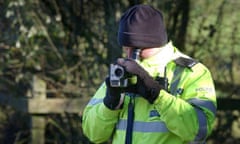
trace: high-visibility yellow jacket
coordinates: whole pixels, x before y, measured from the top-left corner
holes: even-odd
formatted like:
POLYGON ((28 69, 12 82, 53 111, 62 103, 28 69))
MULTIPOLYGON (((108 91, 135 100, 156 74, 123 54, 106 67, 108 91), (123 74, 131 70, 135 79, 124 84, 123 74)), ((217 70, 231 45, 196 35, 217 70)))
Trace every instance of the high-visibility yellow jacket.
MULTIPOLYGON (((173 51, 171 56, 171 60, 166 64, 166 72, 169 83, 168 91, 164 90, 161 90, 159 95, 153 104, 147 103, 149 102, 140 96, 135 96, 135 114, 134 119, 132 144, 171 144, 200 143, 204 141, 211 132, 212 130, 216 112, 216 98, 214 84, 209 70, 202 63, 196 63, 181 53, 174 47, 172 46, 173 51), (184 57, 180 62, 176 59, 184 57)), ((106 89, 105 83, 103 83, 89 102, 83 112, 83 132, 93 143, 101 143, 110 139, 112 139, 113 144, 125 144, 125 137, 126 133, 129 97, 128 94, 125 95, 123 107, 117 110, 109 110, 103 103, 103 98, 105 97, 106 89)), ((151 60, 149 68, 144 61, 138 63, 141 65, 155 78, 159 74, 157 69, 159 65, 155 65, 161 61, 161 57, 154 56, 151 60)))

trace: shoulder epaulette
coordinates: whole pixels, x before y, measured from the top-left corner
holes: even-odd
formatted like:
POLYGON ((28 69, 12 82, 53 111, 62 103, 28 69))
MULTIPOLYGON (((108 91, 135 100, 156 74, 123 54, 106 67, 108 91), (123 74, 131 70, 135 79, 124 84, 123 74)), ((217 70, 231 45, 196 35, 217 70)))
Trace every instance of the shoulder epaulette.
POLYGON ((174 62, 179 65, 182 66, 186 67, 191 68, 198 63, 197 61, 191 58, 180 57, 176 59, 175 58, 174 62))

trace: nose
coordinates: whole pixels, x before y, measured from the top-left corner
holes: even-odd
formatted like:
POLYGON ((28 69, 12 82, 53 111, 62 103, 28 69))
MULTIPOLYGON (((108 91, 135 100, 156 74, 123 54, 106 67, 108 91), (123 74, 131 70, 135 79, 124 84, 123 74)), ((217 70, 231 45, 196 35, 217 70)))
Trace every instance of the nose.
POLYGON ((128 47, 126 48, 127 58, 131 58, 131 56, 133 52, 133 48, 132 47, 128 47))

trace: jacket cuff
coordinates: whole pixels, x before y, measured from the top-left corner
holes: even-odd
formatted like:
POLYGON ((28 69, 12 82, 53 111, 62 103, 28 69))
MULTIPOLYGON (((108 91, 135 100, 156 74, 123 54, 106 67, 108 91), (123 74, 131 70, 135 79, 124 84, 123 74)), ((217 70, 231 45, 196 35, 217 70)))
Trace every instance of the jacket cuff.
POLYGON ((107 118, 108 116, 109 118, 112 117, 113 118, 114 117, 118 117, 119 114, 121 110, 112 110, 108 108, 108 107, 103 104, 105 103, 102 103, 99 108, 99 112, 102 116, 107 118))

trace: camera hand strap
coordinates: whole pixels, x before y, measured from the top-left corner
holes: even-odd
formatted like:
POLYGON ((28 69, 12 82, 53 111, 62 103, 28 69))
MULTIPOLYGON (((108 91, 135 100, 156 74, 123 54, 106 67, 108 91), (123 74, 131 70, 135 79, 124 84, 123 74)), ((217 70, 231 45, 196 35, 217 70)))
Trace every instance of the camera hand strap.
MULTIPOLYGON (((132 144, 133 127, 134 123, 134 109, 135 101, 134 97, 135 99, 135 94, 131 93, 128 95, 130 96, 130 100, 128 106, 128 110, 127 125, 125 144, 132 144)), ((139 48, 134 48, 131 58, 135 59, 133 60, 138 60, 141 52, 141 49, 139 48)))
POLYGON ((130 100, 128 106, 128 113, 127 124, 127 128, 126 135, 125 144, 132 144, 132 135, 134 120, 134 96, 135 98, 134 94, 130 94, 130 100))

